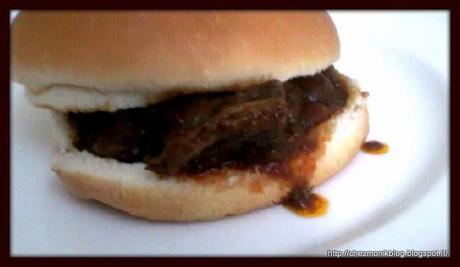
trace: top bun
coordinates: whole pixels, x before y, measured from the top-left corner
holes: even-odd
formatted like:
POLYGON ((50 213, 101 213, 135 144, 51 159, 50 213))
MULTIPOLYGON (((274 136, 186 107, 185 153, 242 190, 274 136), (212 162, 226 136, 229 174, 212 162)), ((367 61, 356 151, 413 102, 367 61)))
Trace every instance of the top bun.
POLYGON ((97 89, 102 92, 129 91, 158 93, 174 90, 217 90, 221 87, 270 79, 284 80, 299 75, 311 75, 332 64, 339 57, 339 43, 335 27, 327 13, 320 11, 297 12, 233 11, 117 11, 26 11, 20 13, 14 23, 12 35, 12 63, 13 79, 23 84, 30 89, 40 91, 56 85, 66 85, 97 89))

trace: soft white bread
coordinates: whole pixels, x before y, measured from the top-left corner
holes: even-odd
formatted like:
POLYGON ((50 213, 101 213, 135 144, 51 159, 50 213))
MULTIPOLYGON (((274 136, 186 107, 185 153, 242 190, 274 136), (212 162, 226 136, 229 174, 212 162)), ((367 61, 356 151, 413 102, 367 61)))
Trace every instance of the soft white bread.
MULTIPOLYGON (((145 170, 143 163, 131 164, 121 163, 115 160, 99 158, 89 153, 74 151, 71 147, 67 147, 66 151, 58 155, 54 160, 52 168, 75 194, 83 198, 94 199, 137 216, 155 220, 181 221, 208 220, 246 212, 278 203, 291 190, 291 185, 282 179, 262 173, 232 170, 198 179, 177 179, 173 177, 161 180, 155 173, 145 170)), ((300 155, 290 163, 297 176, 304 177, 311 186, 316 186, 340 171, 356 154, 368 133, 368 117, 365 99, 355 87, 351 87, 346 107, 339 113, 314 129, 314 133, 322 142, 315 153, 300 155)), ((65 127, 64 121, 60 120, 61 127, 65 127)), ((71 145, 68 141, 65 145, 71 145)))
POLYGON ((12 31, 12 78, 25 85, 29 92, 29 99, 36 105, 63 111, 82 111, 103 110, 112 111, 116 109, 147 105, 161 100, 164 96, 172 93, 185 92, 229 90, 225 87, 241 86, 271 79, 285 80, 300 75, 311 75, 331 65, 339 56, 339 42, 335 26, 327 13, 322 11, 280 12, 254 11, 136 11, 108 12, 86 11, 22 11, 16 19, 12 31))

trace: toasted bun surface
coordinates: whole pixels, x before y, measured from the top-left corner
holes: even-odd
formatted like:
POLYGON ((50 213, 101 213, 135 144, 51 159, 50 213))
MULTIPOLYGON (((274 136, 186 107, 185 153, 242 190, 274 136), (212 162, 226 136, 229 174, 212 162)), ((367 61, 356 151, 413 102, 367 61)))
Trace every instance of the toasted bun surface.
MULTIPOLYGON (((83 198, 94 199, 134 215, 154 220, 183 221, 205 220, 216 219, 235 214, 243 213, 278 203, 291 189, 291 185, 282 179, 253 171, 242 171, 232 170, 195 179, 176 179, 172 177, 161 179, 154 173, 146 170, 143 163, 132 164, 122 163, 115 160, 99 158, 89 153, 68 150, 56 156, 52 168, 75 194, 83 198)), ((368 129, 368 116, 365 101, 357 89, 352 89, 345 109, 314 129, 324 141, 315 153, 300 155, 289 163, 298 177, 303 177, 312 186, 318 185, 338 172, 354 157, 367 135, 368 129), (311 161, 315 162, 316 167, 311 174, 311 161)))
POLYGON ((150 11, 136 12, 56 11, 26 11, 19 14, 13 26, 12 37, 12 69, 13 79, 25 85, 30 95, 29 99, 37 105, 64 111, 111 110, 145 105, 159 101, 162 95, 173 92, 186 92, 227 90, 229 86, 242 86, 271 79, 286 80, 295 76, 313 74, 331 65, 339 56, 339 42, 335 26, 326 12, 319 11, 287 12, 245 11, 150 11), (130 98, 119 97, 127 94, 130 98), (71 97, 74 101, 67 101, 71 97))

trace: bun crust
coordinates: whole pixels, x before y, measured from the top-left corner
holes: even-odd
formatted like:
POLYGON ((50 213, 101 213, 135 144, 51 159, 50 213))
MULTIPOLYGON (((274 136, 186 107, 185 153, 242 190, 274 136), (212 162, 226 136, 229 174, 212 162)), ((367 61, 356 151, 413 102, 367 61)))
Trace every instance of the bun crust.
MULTIPOLYGON (((290 192, 291 185, 281 179, 263 173, 239 171, 231 171, 207 176, 198 181, 194 179, 176 179, 172 177, 165 179, 161 179, 152 172, 144 170, 144 163, 128 164, 109 159, 103 159, 86 152, 66 151, 56 157, 51 168, 56 172, 75 195, 83 198, 94 199, 134 215, 154 220, 181 221, 209 220, 246 212, 278 203, 290 192)), ((323 182, 341 170, 357 153, 368 132, 368 116, 366 102, 357 89, 352 89, 345 109, 314 129, 323 138, 323 142, 315 153, 300 155, 290 163, 296 174, 304 178, 311 186, 315 186, 323 182), (308 167, 313 159, 316 166, 313 173, 308 167)))
MULTIPOLYGON (((339 56, 339 42, 335 26, 327 13, 322 11, 306 11, 302 12, 284 11, 269 12, 263 11, 141 11, 102 12, 92 11, 23 11, 16 17, 12 33, 12 71, 13 79, 25 85, 32 93, 42 97, 49 91, 76 89, 80 91, 94 91, 103 95, 108 94, 109 103, 111 94, 124 93, 142 93, 154 97, 158 94, 174 92, 187 92, 228 90, 229 86, 243 86, 271 79, 285 80, 300 75, 311 75, 331 65, 339 56)), ((54 103, 52 99, 47 104, 52 107, 54 103)), ((56 101, 60 98, 51 97, 56 101)))

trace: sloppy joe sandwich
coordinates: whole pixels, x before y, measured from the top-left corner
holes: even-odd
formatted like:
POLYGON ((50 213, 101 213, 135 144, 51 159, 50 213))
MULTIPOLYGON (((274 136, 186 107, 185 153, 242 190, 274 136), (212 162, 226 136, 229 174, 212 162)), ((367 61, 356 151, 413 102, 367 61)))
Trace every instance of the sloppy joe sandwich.
POLYGON ((26 87, 26 96, 33 105, 51 110, 61 137, 61 147, 52 162, 52 169, 76 196, 96 200, 134 215, 154 220, 182 221, 209 220, 246 212, 286 201, 295 201, 300 192, 307 192, 338 172, 354 157, 368 133, 368 119, 366 97, 352 80, 338 71, 333 65, 339 58, 340 44, 336 29, 329 15, 322 11, 281 12, 243 11, 26 11, 19 14, 13 26, 12 39, 12 78, 26 87))

